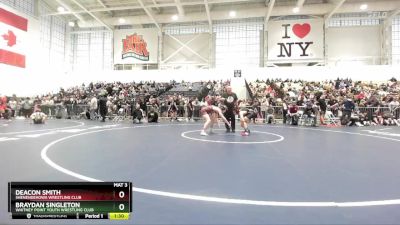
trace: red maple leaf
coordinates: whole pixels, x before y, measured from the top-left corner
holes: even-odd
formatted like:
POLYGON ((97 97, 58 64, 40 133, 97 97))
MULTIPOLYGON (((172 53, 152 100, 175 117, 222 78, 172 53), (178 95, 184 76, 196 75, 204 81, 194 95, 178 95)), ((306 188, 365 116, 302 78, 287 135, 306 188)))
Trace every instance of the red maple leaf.
POLYGON ((8 30, 8 34, 6 34, 2 35, 3 39, 8 41, 7 44, 10 48, 11 47, 16 44, 16 36, 12 31, 8 30))

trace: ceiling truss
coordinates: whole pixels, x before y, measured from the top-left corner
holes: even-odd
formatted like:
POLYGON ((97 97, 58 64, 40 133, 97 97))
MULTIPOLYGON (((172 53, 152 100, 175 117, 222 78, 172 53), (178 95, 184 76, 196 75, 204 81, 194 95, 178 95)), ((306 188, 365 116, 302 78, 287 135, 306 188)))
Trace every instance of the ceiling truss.
MULTIPOLYGON (((123 5, 117 5, 118 1, 106 0, 92 0, 90 5, 83 5, 81 0, 41 0, 52 4, 55 10, 58 4, 66 8, 66 12, 54 12, 41 16, 63 15, 68 17, 73 16, 79 21, 78 25, 81 27, 89 27, 104 26, 111 31, 111 27, 120 25, 119 21, 118 12, 126 11, 126 13, 121 14, 128 24, 137 25, 153 23, 161 32, 161 24, 166 24, 180 22, 194 22, 207 21, 211 31, 213 20, 217 20, 232 19, 227 15, 234 5, 237 12, 236 19, 249 18, 264 17, 264 27, 267 28, 268 21, 274 18, 293 15, 307 15, 313 17, 324 17, 325 22, 328 22, 334 14, 339 13, 362 12, 359 8, 361 1, 347 0, 324 1, 320 3, 309 3, 305 0, 297 0, 291 5, 286 5, 278 4, 279 0, 252 1, 246 0, 172 0, 168 1, 160 0, 133 0, 123 5), (174 20, 173 16, 174 12, 169 9, 175 7, 179 15, 179 20, 174 20), (297 13, 292 9, 298 6, 299 12, 297 13), (197 5, 202 6, 197 10, 192 11, 197 5), (80 7, 72 7, 73 3, 80 7), (109 12, 105 14, 101 14, 101 12, 109 12)), ((366 0, 361 3, 368 3, 368 11, 374 11, 387 12, 385 19, 389 20, 400 13, 400 0, 382 0, 378 1, 366 0)))

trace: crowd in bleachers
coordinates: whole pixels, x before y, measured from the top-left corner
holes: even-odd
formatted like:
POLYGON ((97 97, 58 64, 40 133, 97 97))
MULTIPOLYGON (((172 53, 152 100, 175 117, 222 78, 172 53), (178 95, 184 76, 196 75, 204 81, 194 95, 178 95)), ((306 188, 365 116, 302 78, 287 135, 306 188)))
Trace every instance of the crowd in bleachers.
POLYGON ((286 80, 278 79, 258 80, 247 85, 254 99, 258 99, 262 111, 269 107, 274 107, 278 106, 282 108, 284 123, 289 110, 295 106, 303 108, 303 112, 309 109, 313 109, 315 116, 320 115, 320 121, 323 125, 325 121, 326 112, 332 113, 332 117, 339 117, 342 124, 348 124, 367 125, 371 124, 390 125, 399 125, 399 112, 400 82, 393 78, 391 80, 383 82, 371 82, 353 81, 350 79, 341 79, 319 82, 310 82, 299 80, 286 80))
POLYGON ((32 97, 3 96, 0 101, 0 118, 23 117, 29 118, 31 114, 39 109, 48 115, 61 118, 81 117, 81 116, 93 119, 98 116, 99 103, 102 96, 106 97, 107 115, 111 117, 112 115, 131 116, 138 108, 145 114, 152 110, 161 114, 161 116, 171 116, 172 111, 170 107, 176 108, 175 113, 172 117, 176 119, 184 116, 189 106, 198 104, 197 95, 205 87, 208 93, 218 93, 227 82, 219 81, 195 82, 180 82, 172 81, 163 83, 145 81, 147 82, 132 82, 128 83, 116 82, 111 83, 103 82, 91 83, 87 85, 84 84, 67 89, 61 88, 59 92, 32 97))
MULTIPOLYGON (((99 115, 99 101, 106 101, 107 115, 110 119, 116 116, 123 117, 132 116, 140 121, 150 113, 173 120, 184 117, 189 120, 200 117, 199 112, 203 99, 206 95, 221 96, 229 81, 218 81, 188 82, 183 81, 157 82, 132 82, 128 83, 116 82, 109 83, 103 82, 84 84, 66 89, 61 88, 59 92, 46 94, 41 96, 29 97, 4 96, 0 98, 0 118, 19 117, 28 117, 39 109, 49 116, 60 118, 69 118, 80 117, 94 119, 99 115)), ((258 116, 261 121, 273 123, 278 119, 282 119, 284 123, 296 124, 303 115, 308 115, 312 120, 312 125, 329 123, 335 118, 339 118, 339 122, 343 124, 368 125, 378 124, 387 125, 399 125, 399 112, 400 82, 394 79, 384 82, 369 82, 353 81, 349 79, 339 79, 331 81, 313 82, 298 80, 266 79, 248 83, 246 87, 250 98, 238 100, 238 110, 247 107, 252 107, 257 109, 258 116)))
POLYGON ((93 99, 101 95, 107 95, 107 105, 110 110, 117 110, 132 102, 132 99, 138 99, 138 101, 148 99, 153 95, 159 95, 171 88, 174 84, 174 82, 165 83, 147 82, 141 82, 137 83, 133 82, 129 83, 116 82, 112 83, 100 82, 77 86, 68 89, 60 88, 60 91, 56 93, 49 93, 44 95, 32 97, 18 97, 14 95, 8 98, 3 95, 3 100, 4 110, 8 109, 10 117, 19 116, 28 117, 40 106, 45 113, 50 113, 49 109, 66 108, 68 116, 74 115, 80 106, 85 107, 91 103, 93 99))

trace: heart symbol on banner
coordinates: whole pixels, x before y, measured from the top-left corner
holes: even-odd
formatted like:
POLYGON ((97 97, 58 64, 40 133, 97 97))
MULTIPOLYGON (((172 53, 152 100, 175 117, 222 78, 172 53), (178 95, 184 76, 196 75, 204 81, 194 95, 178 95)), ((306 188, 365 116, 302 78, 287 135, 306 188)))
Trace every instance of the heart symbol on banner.
POLYGON ((311 28, 310 24, 306 23, 305 23, 301 25, 299 24, 295 24, 292 28, 292 30, 295 35, 300 38, 303 38, 308 35, 311 29, 311 28))

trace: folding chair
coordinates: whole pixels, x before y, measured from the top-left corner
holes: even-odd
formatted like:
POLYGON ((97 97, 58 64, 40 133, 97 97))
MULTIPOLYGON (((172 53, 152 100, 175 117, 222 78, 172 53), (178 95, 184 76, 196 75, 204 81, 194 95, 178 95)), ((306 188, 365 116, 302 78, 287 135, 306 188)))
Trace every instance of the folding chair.
POLYGON ((339 118, 336 118, 332 112, 330 111, 326 111, 325 118, 325 122, 329 125, 335 126, 339 126, 339 122, 338 124, 339 118))
POLYGON ((298 125, 303 125, 304 122, 305 124, 304 111, 299 110, 298 113, 298 125))
POLYGON ((112 115, 113 119, 112 121, 116 123, 119 123, 123 121, 125 117, 124 108, 120 108, 117 113, 119 114, 114 114, 112 115))

